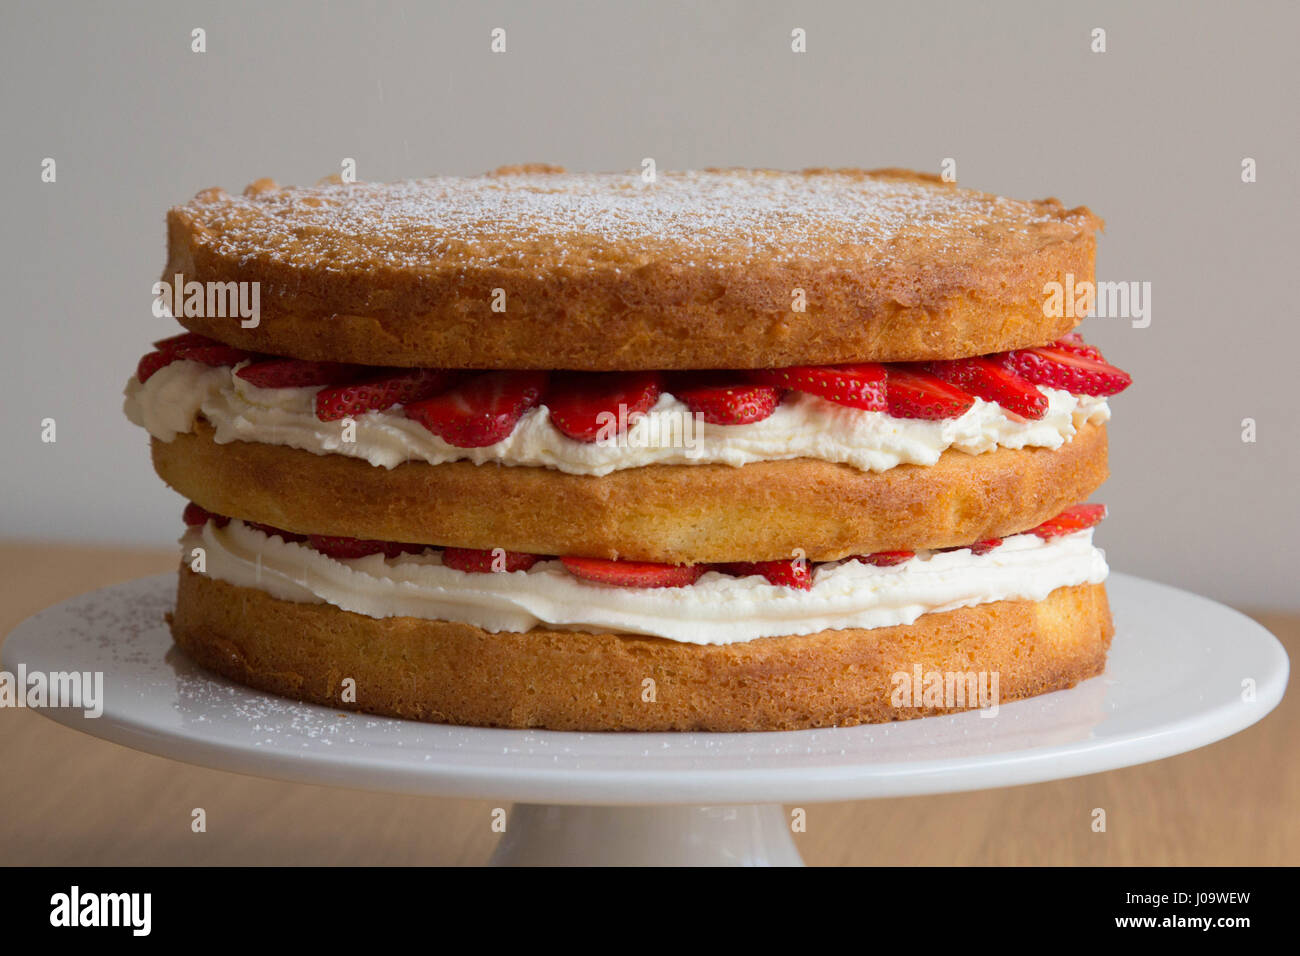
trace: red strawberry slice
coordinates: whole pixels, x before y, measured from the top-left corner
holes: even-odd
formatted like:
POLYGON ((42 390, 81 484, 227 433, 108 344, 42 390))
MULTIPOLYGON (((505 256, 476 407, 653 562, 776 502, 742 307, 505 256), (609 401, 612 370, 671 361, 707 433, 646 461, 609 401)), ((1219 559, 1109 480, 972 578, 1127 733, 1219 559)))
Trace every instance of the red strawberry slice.
MULTIPOLYGON (((495 571, 495 550, 488 550, 457 548, 444 548, 442 556, 443 564, 457 570, 474 573, 491 573, 495 571)), ((529 570, 541 557, 537 555, 503 550, 503 570, 507 572, 524 571, 529 570)))
POLYGON ((365 557, 380 552, 390 559, 404 553, 422 553, 425 549, 424 545, 364 539, 342 536, 311 535, 307 538, 312 548, 330 557, 345 559, 365 557))
POLYGON ((186 359, 213 366, 235 364, 251 357, 252 353, 242 349, 229 346, 217 340, 196 333, 189 332, 154 342, 155 349, 178 359, 186 359))
POLYGON ((707 423, 721 425, 739 425, 755 423, 772 415, 781 400, 781 389, 772 385, 739 383, 724 383, 720 382, 678 386, 673 393, 694 413, 699 413, 707 423))
POLYGON ((174 355, 160 351, 153 351, 142 356, 137 366, 136 375, 139 382, 143 384, 159 370, 177 360, 174 355))
POLYGON ((469 448, 490 446, 508 437, 523 413, 539 404, 547 382, 547 373, 534 371, 496 371, 482 374, 436 396, 405 406, 405 414, 455 447, 469 448))
POLYGON ((1003 543, 1003 539, 999 538, 989 538, 977 542, 970 547, 972 554, 978 556, 988 553, 995 549, 1003 543))
POLYGON ((1063 389, 1072 393, 1096 396, 1109 396, 1122 391, 1131 385, 1132 380, 1129 374, 1099 358, 1054 346, 1013 351, 1005 354, 1001 362, 1004 366, 1034 384, 1063 389))
POLYGON ((887 375, 885 367, 877 363, 832 366, 800 366, 778 369, 753 370, 748 375, 753 381, 781 388, 794 389, 819 396, 837 404, 869 410, 887 411, 886 381, 887 375))
POLYGON ((294 543, 308 541, 308 536, 291 532, 265 524, 246 520, 244 524, 249 527, 258 530, 271 537, 280 537, 287 543, 294 543))
POLYGON ((959 417, 974 405, 974 397, 961 389, 919 368, 901 365, 890 365, 888 372, 888 411, 894 417, 933 420, 939 420, 959 417))
POLYGON ((997 404, 1028 419, 1041 419, 1048 408, 1048 399, 1037 386, 994 361, 983 357, 926 363, 926 368, 930 373, 967 393, 997 404))
POLYGON ((809 561, 796 559, 784 559, 771 561, 751 562, 733 562, 716 565, 717 570, 739 577, 754 575, 762 575, 770 584, 804 590, 812 590, 812 569, 809 561))
POLYGON ((887 567, 899 565, 915 557, 915 552, 908 550, 894 550, 854 556, 856 560, 878 567, 887 567))
POLYGON ((171 353, 175 360, 189 360, 213 367, 234 365, 251 357, 251 353, 243 350, 220 344, 209 346, 184 347, 171 353))
POLYGON ((161 339, 152 343, 155 349, 165 352, 172 352, 188 347, 202 347, 223 344, 214 339, 192 332, 186 332, 161 339))
POLYGON ((567 570, 576 577, 589 582, 622 587, 645 588, 670 588, 687 586, 694 583, 706 570, 706 565, 676 565, 634 561, 612 560, 578 557, 562 557, 561 561, 567 570))
POLYGON ((346 559, 363 557, 385 551, 386 545, 384 541, 362 539, 340 536, 310 535, 308 539, 312 548, 330 557, 346 559))
POLYGON ((1054 347, 1100 361, 1105 361, 1100 350, 1093 346, 1087 344, 1079 333, 1070 332, 1051 345, 1054 347))
POLYGON ((142 383, 163 367, 179 360, 189 360, 212 366, 234 365, 250 357, 251 353, 224 344, 196 333, 184 333, 154 343, 156 350, 143 356, 137 366, 137 378, 142 383))
POLYGON ((322 421, 336 421, 350 416, 355 417, 370 411, 381 411, 399 404, 404 405, 430 397, 454 381, 455 373, 436 369, 399 369, 344 385, 327 387, 318 392, 315 397, 315 408, 318 419, 322 421))
POLYGON ((399 542, 385 542, 385 555, 391 559, 401 554, 422 554, 428 549, 429 545, 399 542))
POLYGON ((1030 531, 1041 538, 1046 539, 1068 534, 1095 526, 1106 516, 1107 510, 1104 504, 1081 504, 1069 508, 1030 531))
POLYGON ((257 387, 274 388, 311 387, 349 381, 366 372, 364 366, 332 362, 321 362, 284 358, 275 358, 270 360, 255 362, 239 370, 236 374, 257 387))
POLYGON ((592 443, 602 436, 614 436, 619 424, 628 422, 630 416, 644 414, 657 402, 662 390, 662 376, 657 372, 561 373, 551 383, 545 401, 552 421, 561 433, 576 441, 592 443))
POLYGON ((219 527, 224 527, 228 525, 231 518, 210 512, 193 502, 189 502, 183 512, 183 520, 187 527, 200 527, 211 521, 219 527))

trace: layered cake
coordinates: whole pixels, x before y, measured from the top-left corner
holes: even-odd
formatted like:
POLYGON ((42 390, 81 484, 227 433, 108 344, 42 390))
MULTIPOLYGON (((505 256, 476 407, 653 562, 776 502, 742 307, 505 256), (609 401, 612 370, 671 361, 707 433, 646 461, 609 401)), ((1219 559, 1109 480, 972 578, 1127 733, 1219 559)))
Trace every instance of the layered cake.
POLYGON ((173 638, 202 665, 254 688, 324 705, 435 722, 576 730, 780 730, 879 722, 958 710, 977 702, 898 693, 909 675, 994 674, 1001 702, 1069 687, 1102 671, 1112 632, 1104 556, 1092 539, 1105 508, 1088 500, 1107 475, 1108 399, 1131 380, 1074 332, 1075 312, 1045 307, 1051 284, 1092 282, 1097 218, 1086 208, 1000 198, 902 170, 708 171, 658 174, 576 174, 527 165, 477 177, 288 188, 260 180, 239 196, 211 189, 169 212, 167 279, 208 290, 256 289, 257 316, 174 307, 184 331, 156 341, 126 388, 126 414, 149 432, 156 472, 188 501, 173 638))

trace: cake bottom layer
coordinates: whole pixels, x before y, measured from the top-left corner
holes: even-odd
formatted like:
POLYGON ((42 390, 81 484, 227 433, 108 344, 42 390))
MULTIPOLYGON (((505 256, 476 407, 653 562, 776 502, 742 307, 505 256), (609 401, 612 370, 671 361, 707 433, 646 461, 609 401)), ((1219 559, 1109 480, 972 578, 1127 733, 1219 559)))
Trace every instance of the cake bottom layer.
POLYGON ((405 617, 376 619, 323 604, 296 603, 209 578, 182 566, 176 612, 169 618, 175 642, 204 666, 241 683, 284 696, 349 710, 449 724, 585 731, 774 731, 885 722, 973 708, 977 683, 1001 703, 1070 687, 1102 672, 1113 629, 1103 584, 1058 588, 1041 601, 1003 601, 922 616, 914 624, 865 630, 830 630, 810 635, 766 638, 729 645, 692 645, 659 638, 549 630, 491 633, 470 625, 405 617), (932 695, 936 678, 952 690, 932 695), (970 688, 964 703, 952 694, 970 688))

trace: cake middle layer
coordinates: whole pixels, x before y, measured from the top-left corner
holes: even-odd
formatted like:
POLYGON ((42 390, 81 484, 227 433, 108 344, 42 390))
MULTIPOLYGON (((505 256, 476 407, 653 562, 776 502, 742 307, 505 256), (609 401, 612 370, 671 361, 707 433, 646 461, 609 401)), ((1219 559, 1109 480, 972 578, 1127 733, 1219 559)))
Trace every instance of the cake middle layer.
POLYGON ((208 510, 299 532, 472 548, 680 563, 789 559, 800 551, 812 561, 835 560, 854 553, 960 546, 989 537, 1004 537, 1031 528, 1090 496, 1108 477, 1105 427, 1085 424, 1069 443, 1057 449, 999 449, 976 457, 950 449, 932 466, 904 465, 878 474, 813 460, 761 462, 738 468, 722 465, 654 465, 593 477, 540 468, 412 462, 386 470, 356 459, 252 442, 215 443, 211 427, 200 420, 192 433, 152 442, 155 470, 171 487, 208 510))

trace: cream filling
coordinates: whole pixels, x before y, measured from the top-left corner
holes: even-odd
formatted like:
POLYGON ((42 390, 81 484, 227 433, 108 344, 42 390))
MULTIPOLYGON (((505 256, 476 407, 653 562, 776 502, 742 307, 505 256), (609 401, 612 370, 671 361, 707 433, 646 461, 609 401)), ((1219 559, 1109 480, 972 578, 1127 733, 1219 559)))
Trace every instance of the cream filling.
POLYGON ((317 454, 344 454, 387 469, 409 460, 438 464, 458 460, 518 466, 548 467, 572 474, 597 475, 653 464, 717 463, 738 466, 753 462, 805 458, 846 464, 865 471, 884 471, 901 464, 933 465, 949 447, 976 455, 999 448, 1062 447, 1085 422, 1105 423, 1110 416, 1107 400, 1043 387, 1050 406, 1041 420, 1028 421, 982 399, 959 418, 937 421, 897 418, 885 413, 844 407, 806 393, 792 393, 769 418, 749 425, 715 426, 693 416, 686 405, 668 393, 613 440, 587 444, 569 439, 551 424, 544 406, 525 413, 510 436, 489 447, 466 449, 450 445, 395 409, 358 415, 352 432, 341 422, 320 422, 313 413, 316 388, 261 389, 241 379, 228 367, 209 367, 190 361, 177 361, 157 371, 143 384, 133 377, 126 387, 124 410, 129 419, 163 442, 190 431, 200 414, 212 425, 217 443, 244 441, 290 446, 317 454))
POLYGON ((987 554, 975 557, 969 549, 923 553, 895 567, 879 568, 852 559, 816 566, 811 590, 803 591, 769 584, 761 576, 734 577, 710 570, 691 586, 659 589, 622 588, 585 582, 569 574, 558 560, 542 561, 526 572, 471 573, 445 567, 437 550, 389 559, 379 554, 357 559, 336 559, 233 520, 223 529, 212 523, 188 530, 181 540, 187 562, 193 562, 196 548, 203 550, 204 574, 237 586, 254 588, 285 601, 326 604, 374 618, 400 616, 461 622, 492 632, 522 632, 534 627, 647 635, 698 645, 739 643, 765 637, 807 634, 836 629, 867 629, 912 623, 923 614, 1011 599, 1042 600, 1057 588, 1104 581, 1108 571, 1104 553, 1092 545, 1092 529, 1046 540, 1031 534, 1015 535, 987 554))

